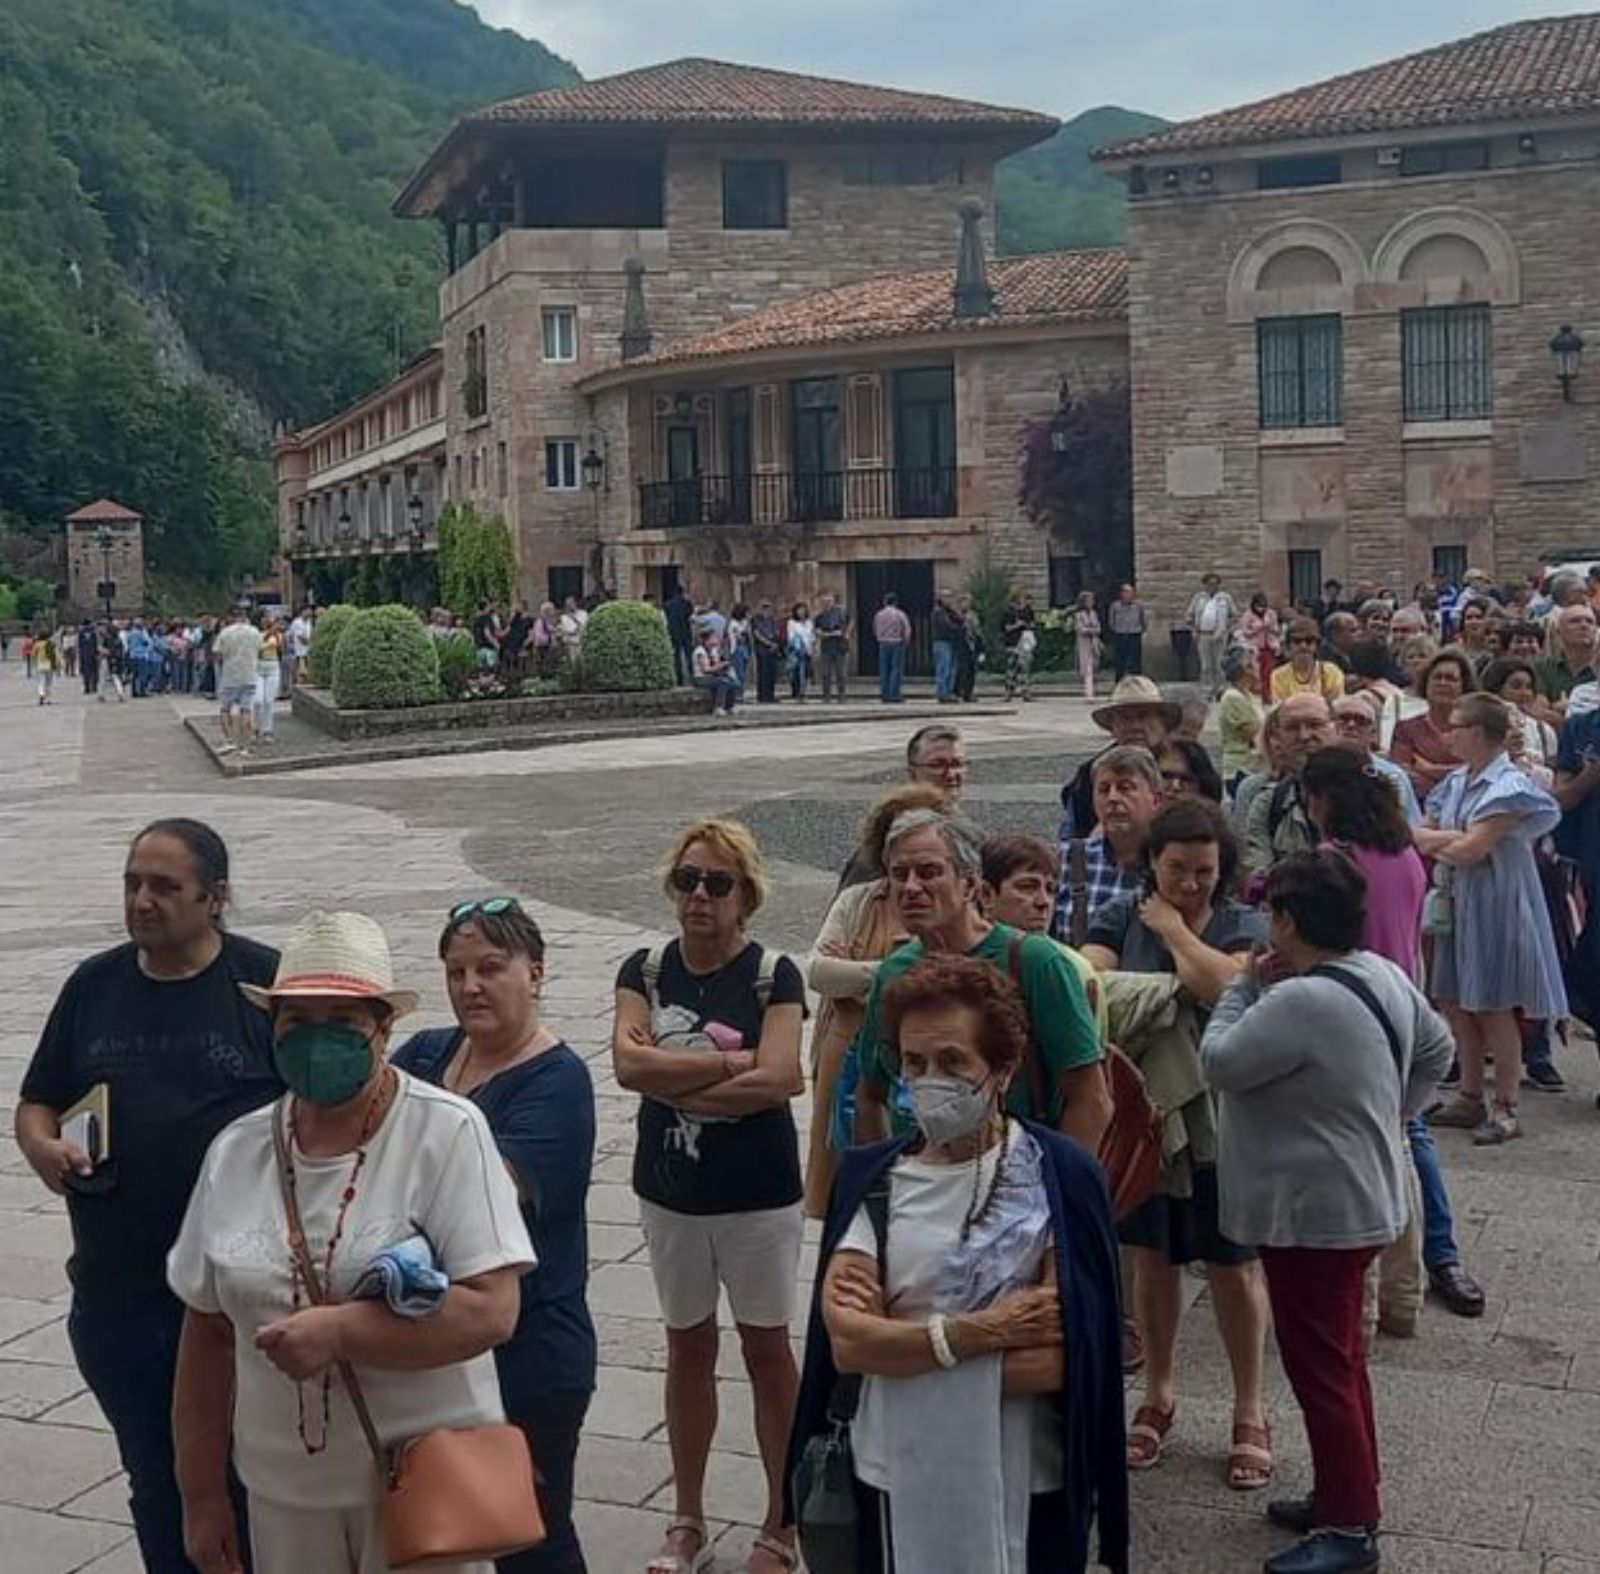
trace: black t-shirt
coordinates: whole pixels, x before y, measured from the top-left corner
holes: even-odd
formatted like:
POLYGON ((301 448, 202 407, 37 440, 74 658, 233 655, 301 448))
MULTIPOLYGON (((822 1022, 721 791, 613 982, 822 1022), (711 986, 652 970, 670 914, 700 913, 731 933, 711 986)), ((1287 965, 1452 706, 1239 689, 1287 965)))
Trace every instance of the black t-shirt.
POLYGON ((472 624, 473 638, 476 647, 480 649, 496 648, 499 629, 499 620, 496 614, 486 612, 475 615, 472 624))
MULTIPOLYGON (((633 1175, 634 1190, 641 1198, 677 1212, 698 1215, 751 1212, 791 1205, 802 1197, 797 1133, 789 1105, 731 1120, 709 1120, 683 1113, 648 1096, 641 1098, 633 1175)), ((763 947, 753 942, 720 969, 704 976, 690 973, 675 940, 665 950, 656 989, 654 1030, 658 1041, 667 1033, 682 1034, 685 1047, 754 1050, 759 1043, 764 1013, 756 992, 763 947), (706 1037, 707 1025, 738 1031, 740 1044, 723 1032, 706 1037)), ((783 956, 777 961, 769 1004, 804 1004, 805 992, 799 969, 783 956)), ((641 949, 624 961, 616 985, 648 998, 644 967, 648 951, 641 949)))
POLYGON ((103 1081, 109 1088, 109 1139, 116 1184, 104 1195, 67 1194, 75 1247, 68 1274, 84 1300, 130 1302, 165 1290, 165 1257, 176 1236, 211 1138, 232 1120, 276 1098, 283 1088, 272 1063, 270 1019, 241 995, 238 983, 271 984, 278 953, 253 941, 229 935, 213 965, 186 981, 162 981, 145 976, 130 942, 81 963, 59 994, 22 1084, 21 1098, 62 1111, 103 1081))

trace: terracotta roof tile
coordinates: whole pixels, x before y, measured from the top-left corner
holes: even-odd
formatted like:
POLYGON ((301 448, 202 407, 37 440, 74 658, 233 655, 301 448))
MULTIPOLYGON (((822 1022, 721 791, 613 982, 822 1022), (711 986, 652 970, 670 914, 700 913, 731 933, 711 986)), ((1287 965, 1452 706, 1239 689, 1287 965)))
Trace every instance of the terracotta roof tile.
POLYGON ((109 498, 103 497, 80 508, 67 516, 67 522, 94 522, 135 521, 143 518, 137 512, 109 498))
POLYGON ((467 116, 466 121, 586 124, 843 124, 1035 128, 1041 137, 1056 128, 1055 118, 1030 111, 704 59, 687 58, 566 87, 542 91, 498 103, 467 116))
POLYGON ((790 300, 742 318, 716 330, 677 341, 622 368, 628 370, 766 350, 869 342, 931 333, 1001 327, 1122 320, 1127 312, 1127 258, 1120 248, 1055 252, 996 260, 989 264, 989 281, 996 294, 996 312, 982 317, 957 319, 953 313, 954 270, 938 270, 882 276, 790 300))
POLYGON ((1226 146, 1358 133, 1578 115, 1600 111, 1600 15, 1585 14, 1514 23, 1247 105, 1172 126, 1103 148, 1097 158, 1129 159, 1226 146))

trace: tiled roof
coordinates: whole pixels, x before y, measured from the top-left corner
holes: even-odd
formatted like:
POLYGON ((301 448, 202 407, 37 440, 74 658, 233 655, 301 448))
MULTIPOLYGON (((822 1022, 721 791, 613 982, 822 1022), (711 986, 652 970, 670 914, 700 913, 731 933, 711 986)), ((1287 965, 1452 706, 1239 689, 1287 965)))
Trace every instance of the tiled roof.
POLYGON ((1585 14, 1514 23, 1254 103, 1185 122, 1103 148, 1096 157, 1127 159, 1235 145, 1383 131, 1549 118, 1600 112, 1600 15, 1585 14))
POLYGON ((109 498, 102 497, 67 516, 67 522, 98 522, 135 521, 143 518, 137 512, 109 498))
POLYGON ((489 106, 466 117, 467 123, 492 122, 571 124, 829 124, 990 127, 1036 129, 1040 137, 1054 130, 1058 122, 1044 114, 941 96, 897 90, 699 58, 687 58, 566 87, 536 92, 489 106))
POLYGON ((996 311, 983 317, 956 318, 953 311, 954 270, 938 270, 882 276, 800 297, 743 317, 719 329, 675 342, 617 369, 624 371, 770 350, 871 342, 948 331, 1122 320, 1127 312, 1127 254, 1119 248, 1054 252, 992 261, 988 278, 996 296, 996 311))

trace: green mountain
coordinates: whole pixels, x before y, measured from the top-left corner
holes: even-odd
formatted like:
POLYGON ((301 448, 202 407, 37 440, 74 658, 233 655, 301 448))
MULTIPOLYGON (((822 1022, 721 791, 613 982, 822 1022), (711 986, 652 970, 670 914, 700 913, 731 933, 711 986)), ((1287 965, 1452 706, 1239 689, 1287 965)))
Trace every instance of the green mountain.
POLYGON ((999 250, 1012 254, 1076 247, 1096 247, 1120 244, 1125 238, 1125 193, 1122 185, 1090 162, 1093 149, 1160 127, 1168 122, 1147 114, 1109 106, 1089 110, 1068 121, 1052 138, 1001 162, 995 179, 999 250))
POLYGON ((577 78, 574 69, 536 43, 486 25, 456 0, 5 0, 0 7, 0 526, 41 532, 77 504, 106 492, 147 514, 153 567, 211 587, 264 562, 271 540, 271 490, 263 453, 268 422, 316 420, 355 398, 434 338, 442 247, 431 227, 394 220, 388 206, 396 190, 462 108, 577 78))

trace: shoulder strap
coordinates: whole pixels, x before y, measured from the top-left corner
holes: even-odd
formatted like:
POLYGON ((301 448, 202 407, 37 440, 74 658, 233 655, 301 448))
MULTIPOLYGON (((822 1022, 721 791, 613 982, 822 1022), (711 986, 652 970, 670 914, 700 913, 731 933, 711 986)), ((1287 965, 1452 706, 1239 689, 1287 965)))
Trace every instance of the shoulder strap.
POLYGON ((764 1014, 770 1003, 778 965, 783 957, 783 953, 763 947, 761 953, 754 989, 758 1003, 764 1014))
MULTIPOLYGON (((326 1304, 328 1296, 309 1249, 290 1171, 291 1159, 284 1130, 287 1100, 285 1095, 273 1108, 271 1118, 277 1171, 287 1224, 290 1247, 309 1298, 316 1305, 326 1304)), ((382 1480, 391 1480, 395 1462, 381 1444, 361 1387, 350 1364, 341 1360, 336 1365, 382 1480)))
POLYGON ((1072 903, 1070 929, 1070 940, 1075 949, 1081 949, 1087 938, 1089 919, 1088 903, 1089 887, 1086 848, 1083 838, 1074 838, 1068 844, 1069 889, 1072 903))
POLYGON ((1404 1090, 1405 1074, 1405 1059, 1398 1032, 1389 1015, 1365 980, 1335 965, 1325 964, 1313 970, 1314 974, 1334 980, 1360 999, 1382 1028, 1404 1090))
POLYGON ((658 1003, 658 988, 667 943, 658 943, 647 949, 642 965, 643 979, 647 996, 653 1009, 658 1003))
POLYGON ((1274 785, 1269 803, 1268 820, 1268 837, 1274 837, 1289 812, 1296 785, 1295 779, 1290 777, 1274 785))
POLYGON ((1023 977, 1023 952, 1026 936, 1022 931, 1013 931, 1008 948, 1008 975, 1022 997, 1029 1026, 1024 1070, 1029 1080, 1032 1118, 1048 1124, 1051 1118, 1044 1073, 1043 1058, 1039 1050, 1033 1027, 1032 1013, 1026 1009, 1027 1003, 1023 977))

